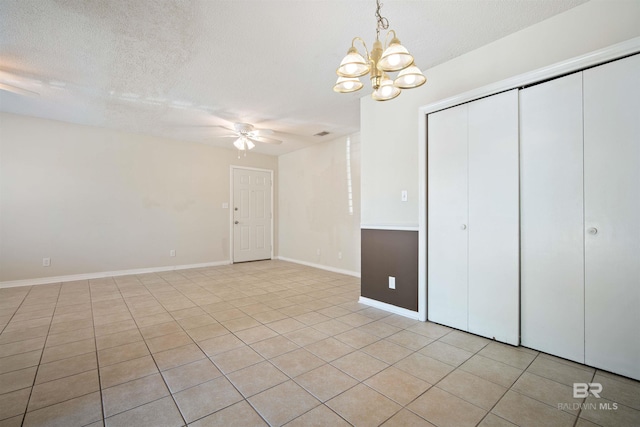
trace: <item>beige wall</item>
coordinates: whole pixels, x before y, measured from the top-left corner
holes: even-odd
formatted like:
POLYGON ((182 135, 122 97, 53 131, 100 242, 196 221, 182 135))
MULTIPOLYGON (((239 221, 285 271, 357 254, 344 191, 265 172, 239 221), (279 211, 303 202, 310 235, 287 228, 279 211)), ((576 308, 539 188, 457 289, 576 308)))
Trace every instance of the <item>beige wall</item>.
POLYGON ((279 253, 281 257, 354 273, 360 272, 360 140, 359 133, 349 136, 317 144, 310 147, 280 156, 278 160, 279 179, 279 253), (351 197, 351 210, 349 201, 351 197))
POLYGON ((361 99, 362 176, 362 222, 364 226, 388 225, 418 227, 418 108, 423 106, 495 82, 606 47, 640 35, 640 1, 601 1, 593 0, 580 6, 426 71, 427 83, 418 89, 404 91, 396 100, 378 104, 367 96, 361 99), (401 202, 400 195, 402 190, 408 190, 408 202, 401 202))
MULTIPOLYGON (((252 152, 238 160, 236 151, 154 137, 0 113, 0 282, 33 278, 227 261, 229 257, 229 209, 222 209, 222 202, 229 202, 230 165, 254 167, 274 170, 277 184, 277 158, 252 152), (51 267, 42 267, 42 257, 51 257, 51 267), (176 249, 176 258, 168 257, 171 249, 176 249)), ((277 238, 274 246, 277 255, 277 238)))

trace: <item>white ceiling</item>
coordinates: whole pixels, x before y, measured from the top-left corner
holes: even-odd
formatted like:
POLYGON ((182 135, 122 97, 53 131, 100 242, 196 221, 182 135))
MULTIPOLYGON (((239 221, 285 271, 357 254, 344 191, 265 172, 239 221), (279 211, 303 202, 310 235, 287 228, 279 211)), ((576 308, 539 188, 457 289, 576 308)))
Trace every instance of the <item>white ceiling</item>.
MULTIPOLYGON (((239 120, 278 131, 274 136, 285 141, 281 146, 259 145, 254 151, 277 155, 359 130, 359 97, 371 95, 367 81, 363 90, 350 94, 334 94, 335 70, 355 36, 361 36, 370 46, 375 37, 375 0, 228 0, 0 0, 0 80, 38 92, 41 96, 25 96, 0 90, 0 107, 2 111, 81 124, 99 126, 231 148, 232 139, 216 138, 221 130, 208 125, 228 125, 239 120), (321 131, 331 132, 325 137, 312 136, 321 131)), ((381 11, 423 70, 429 68, 585 2, 581 0, 385 0, 381 11)))

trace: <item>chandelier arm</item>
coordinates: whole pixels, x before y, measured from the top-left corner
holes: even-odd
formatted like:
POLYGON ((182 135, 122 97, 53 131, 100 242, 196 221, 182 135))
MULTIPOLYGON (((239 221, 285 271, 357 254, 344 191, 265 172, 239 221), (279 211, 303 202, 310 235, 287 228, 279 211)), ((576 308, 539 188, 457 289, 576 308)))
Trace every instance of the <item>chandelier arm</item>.
POLYGON ((393 33, 393 38, 396 38, 397 36, 395 32, 396 31, 392 29, 388 31, 385 37, 384 48, 385 49, 389 46, 388 43, 389 39, 389 35, 393 33))
POLYGON ((355 47, 355 43, 356 41, 360 41, 362 44, 365 50, 367 60, 369 57, 369 52, 365 42, 362 38, 358 37, 354 37, 352 41, 352 47, 356 48, 355 47))

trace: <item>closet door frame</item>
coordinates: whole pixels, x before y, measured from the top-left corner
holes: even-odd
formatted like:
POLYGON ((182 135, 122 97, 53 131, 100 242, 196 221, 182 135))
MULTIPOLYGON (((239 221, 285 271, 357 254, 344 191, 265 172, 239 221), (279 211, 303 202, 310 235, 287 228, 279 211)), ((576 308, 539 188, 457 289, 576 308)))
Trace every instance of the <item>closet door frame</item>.
POLYGON ((509 90, 518 88, 564 75, 640 52, 640 36, 636 38, 557 63, 478 88, 443 100, 420 107, 418 114, 418 159, 419 197, 418 228, 419 232, 418 253, 418 318, 423 321, 427 320, 427 189, 427 115, 454 106, 509 90))

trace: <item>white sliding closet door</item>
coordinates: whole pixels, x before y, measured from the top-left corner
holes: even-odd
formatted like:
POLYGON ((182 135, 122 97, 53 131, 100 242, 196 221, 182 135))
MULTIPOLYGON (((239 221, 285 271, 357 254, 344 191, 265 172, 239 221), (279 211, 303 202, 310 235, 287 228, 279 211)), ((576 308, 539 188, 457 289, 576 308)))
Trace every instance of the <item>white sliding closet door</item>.
POLYGON ((467 270, 467 225, 468 219, 467 172, 467 117, 468 109, 467 105, 461 105, 429 115, 428 129, 428 320, 461 329, 467 330, 468 285, 467 270))
POLYGON ((521 220, 521 338, 522 345, 584 363, 584 292, 583 177, 582 94, 582 73, 578 73, 520 90, 520 158, 521 180, 520 186, 521 220))
POLYGON ((440 323, 501 341, 517 345, 519 321, 518 226, 518 90, 514 90, 431 114, 428 122, 428 320, 440 323))
POLYGON ((584 115, 585 213, 585 254, 586 272, 585 295, 585 363, 640 380, 640 112, 640 54, 584 71, 584 115))
POLYGON ((518 195, 519 191, 518 120, 518 89, 482 99, 468 104, 468 177, 469 181, 468 268, 469 283, 468 328, 470 332, 514 345, 519 345, 519 212, 518 195))

